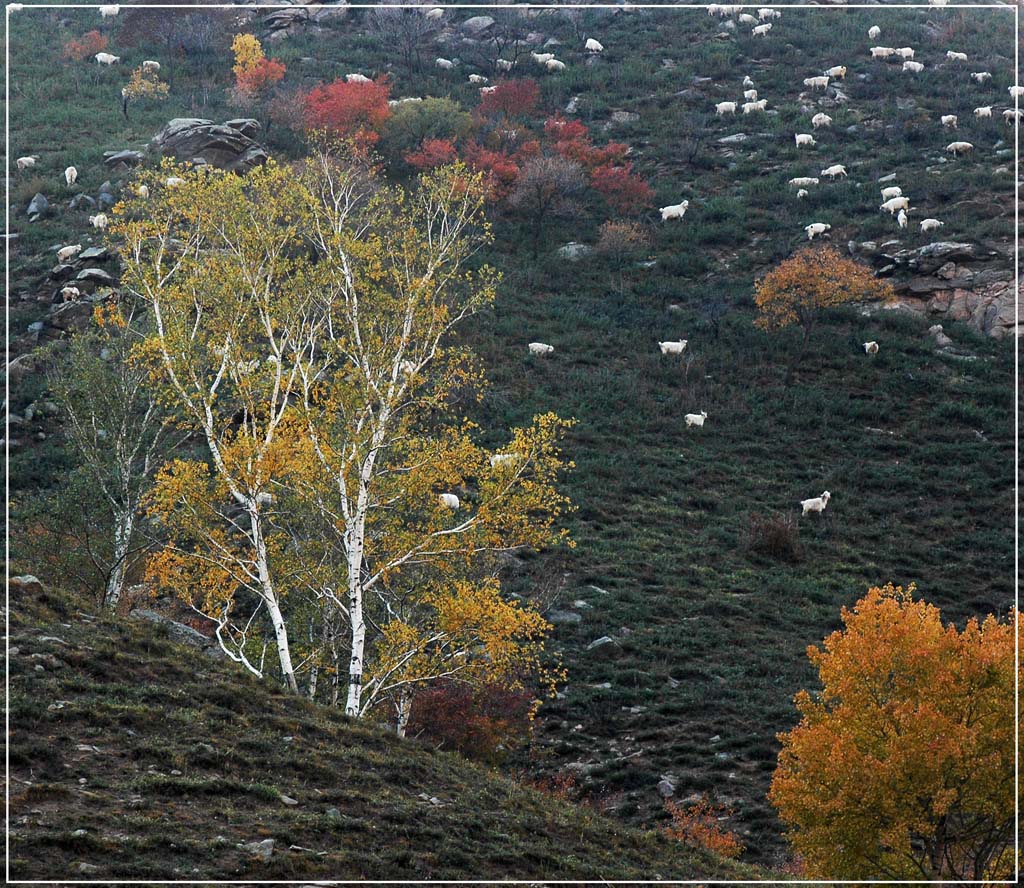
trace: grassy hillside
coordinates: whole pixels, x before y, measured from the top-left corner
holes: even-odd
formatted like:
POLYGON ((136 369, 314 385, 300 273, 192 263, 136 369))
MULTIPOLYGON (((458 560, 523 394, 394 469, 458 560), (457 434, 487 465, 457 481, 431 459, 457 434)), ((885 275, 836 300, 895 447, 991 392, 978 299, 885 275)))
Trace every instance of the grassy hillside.
MULTIPOLYGON (((532 28, 565 42, 566 73, 540 77, 549 112, 578 96, 580 119, 634 146, 634 164, 656 189, 656 206, 691 199, 684 223, 662 225, 651 212, 653 268, 628 268, 623 279, 602 259, 567 264, 553 250, 567 241, 593 242, 602 217, 561 220, 540 263, 531 262, 520 225, 501 218, 492 261, 506 274, 497 304, 465 334, 486 364, 492 387, 476 418, 499 439, 506 429, 546 409, 579 419, 567 448, 577 465, 567 489, 579 508, 571 520, 576 549, 527 559, 508 580, 509 589, 561 585, 557 610, 575 610, 581 621, 558 625, 554 641, 571 676, 561 698, 543 708, 531 757, 517 764, 543 774, 572 773, 584 795, 628 822, 652 824, 662 816, 657 782, 667 774, 680 798, 704 791, 731 805, 750 860, 776 863, 784 851, 779 825, 765 798, 777 750, 775 734, 793 724, 792 694, 813 681, 803 650, 838 625, 839 611, 877 582, 913 582, 952 619, 1006 609, 1013 599, 1013 346, 946 323, 957 352, 938 352, 926 333, 930 320, 896 311, 864 315, 857 307, 828 315, 801 357, 798 333, 770 337, 752 328, 753 278, 804 242, 803 225, 828 221, 833 242, 897 239, 907 249, 930 242, 914 223, 929 215, 945 220, 942 239, 976 241, 1013 256, 1012 132, 1000 120, 1013 79, 1013 10, 877 9, 786 10, 767 39, 728 31, 700 9, 596 15, 589 27, 607 51, 587 65, 568 22, 554 14, 533 18, 532 28), (799 520, 800 556, 784 561, 750 550, 753 516, 797 515, 797 501, 828 488, 834 497, 823 517, 799 520), (918 209, 907 232, 879 211, 878 179, 894 172, 918 209), (916 76, 868 58, 867 28, 880 25, 883 45, 915 47, 927 70, 916 76), (739 97, 747 73, 776 115, 716 119, 712 103, 739 97), (800 81, 834 64, 847 64, 846 105, 807 93, 800 81), (798 201, 785 181, 842 162, 851 175, 798 201), (836 119, 811 151, 793 146, 817 109, 836 119), (701 308, 708 299, 722 299, 730 308, 717 337, 701 308), (655 342, 683 337, 691 342, 685 360, 661 357, 655 342), (942 149, 955 138, 973 142, 974 154, 952 162, 942 149), (547 360, 529 359, 524 344, 537 338, 557 347, 547 360), (703 430, 686 430, 682 415, 704 408, 710 416, 703 430), (944 59, 949 47, 969 53, 967 67, 944 59), (973 107, 994 104, 994 120, 974 120, 973 107), (957 133, 942 129, 939 114, 959 114, 957 133), (615 109, 639 113, 633 123, 611 124, 615 109), (879 340, 881 353, 869 360, 858 345, 879 340), (966 72, 990 71, 993 79, 979 87, 966 72), (588 643, 607 634, 617 642, 588 652, 588 643), (748 138, 737 145, 717 142, 739 132, 748 138)), ((169 117, 194 115, 223 119, 239 114, 224 104, 229 62, 208 69, 175 64, 170 102, 120 118, 116 99, 124 74, 87 69, 80 81, 55 58, 62 38, 94 26, 95 12, 61 10, 12 21, 12 153, 39 153, 48 196, 66 204, 68 195, 52 183, 72 161, 92 190, 108 175, 97 165, 103 150, 141 146, 169 117)), ((389 54, 350 19, 273 45, 295 83, 387 70, 389 54)), ((47 246, 82 239, 86 214, 66 213, 32 227, 14 216, 20 237, 11 269, 15 333, 40 315, 35 296, 47 246)), ((414 76, 396 70, 394 95, 452 95, 472 107, 476 88, 432 68, 414 76)), ((12 456, 12 483, 17 493, 55 482, 62 460, 57 447, 12 456)), ((21 209, 37 188, 16 178, 14 208, 21 209)), ((41 391, 31 379, 11 403, 16 410, 41 391)), ((296 146, 272 130, 269 145, 285 155, 296 146)), ((430 871, 465 875, 457 861, 430 871)))
POLYGON ((643 832, 517 784, 451 754, 437 753, 272 689, 192 649, 172 643, 163 628, 91 618, 78 602, 34 589, 12 595, 11 678, 11 877, 17 879, 424 879, 536 879, 757 878, 758 871, 690 851, 654 832, 643 832), (239 845, 274 840, 269 861, 239 845))

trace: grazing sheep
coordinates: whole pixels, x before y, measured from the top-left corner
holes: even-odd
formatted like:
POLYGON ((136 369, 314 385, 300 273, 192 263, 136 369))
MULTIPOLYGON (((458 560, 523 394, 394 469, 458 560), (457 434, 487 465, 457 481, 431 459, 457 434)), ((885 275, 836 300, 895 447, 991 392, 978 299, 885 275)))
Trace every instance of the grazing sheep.
POLYGON ((102 5, 97 8, 102 19, 106 19, 112 17, 116 17, 119 13, 119 5, 102 5))
POLYGON ((754 16, 747 13, 739 15, 738 22, 741 24, 757 24, 759 20, 754 16))
POLYGON ((922 233, 926 233, 932 231, 937 230, 945 224, 945 223, 933 218, 921 220, 920 227, 922 233))
POLYGON ((781 17, 782 13, 778 10, 770 8, 758 8, 758 16, 762 21, 766 21, 770 19, 776 19, 781 17))
POLYGON ((185 180, 179 177, 175 177, 171 176, 173 177, 168 177, 165 181, 165 185, 169 188, 175 188, 185 184, 185 180))
POLYGON ((973 144, 965 141, 955 141, 946 146, 945 150, 957 156, 961 153, 970 152, 974 148, 973 144))
POLYGON ((536 356, 544 356, 554 352, 554 347, 548 344, 537 342, 532 342, 528 344, 528 349, 530 354, 536 356))
POLYGON ((733 101, 723 101, 715 105, 716 111, 716 115, 735 114, 737 107, 737 103, 733 101))
POLYGON ((796 196, 799 200, 805 197, 809 194, 808 190, 802 188, 797 191, 796 196))
POLYGON ((803 510, 802 513, 803 517, 812 512, 820 514, 823 512, 827 505, 831 496, 830 492, 826 490, 818 497, 800 501, 803 510))
POLYGON ((663 355, 678 355, 683 353, 689 340, 679 340, 677 341, 659 341, 659 346, 660 350, 663 355))
POLYGON ((895 54, 895 49, 890 47, 875 46, 870 48, 870 52, 872 59, 886 59, 895 54))
POLYGON ((109 221, 107 216, 104 212, 88 217, 89 222, 95 229, 103 231, 108 227, 109 221))
POLYGON ((136 190, 137 195, 142 198, 147 199, 150 194, 148 186, 144 184, 140 184, 136 190))
POLYGON ((76 287, 70 285, 63 287, 60 291, 61 295, 64 302, 73 301, 79 299, 81 295, 80 290, 76 287))
POLYGON ((758 97, 758 93, 756 89, 748 89, 743 91, 743 96, 745 101, 757 101, 758 97))
POLYGON ((24 156, 16 159, 16 166, 18 171, 22 171, 34 168, 39 158, 38 156, 24 156))
POLYGON ((947 51, 946 56, 949 60, 956 61, 967 62, 968 58, 966 54, 961 52, 953 51, 947 51))
POLYGON ((828 86, 830 77, 826 76, 814 76, 803 80, 804 85, 813 89, 826 89, 828 86))
POLYGON ((978 118, 992 118, 992 106, 982 106, 974 109, 974 115, 978 118))
POLYGON ((824 74, 829 77, 835 79, 845 79, 847 71, 847 66, 835 66, 826 70, 824 74))
POLYGON ((762 99, 755 102, 747 102, 742 105, 742 110, 744 114, 747 114, 755 112, 762 112, 766 111, 767 99, 762 99))
POLYGON ((454 69, 455 65, 453 61, 439 57, 435 59, 435 66, 443 70, 449 71, 454 69))
POLYGON ((550 59, 545 64, 546 70, 551 73, 564 71, 566 67, 565 63, 556 59, 550 59))
POLYGON ((586 52, 595 53, 603 52, 604 48, 600 42, 592 38, 587 38, 584 48, 586 52))
POLYGON ((833 180, 838 176, 845 177, 847 176, 847 172, 845 166, 841 164, 835 164, 822 170, 820 174, 822 176, 827 176, 833 180))
POLYGON ((1024 111, 1017 109, 1007 109, 1002 112, 1003 117, 1007 124, 1012 126, 1024 116, 1024 111))
POLYGON ((815 146, 817 143, 811 134, 802 133, 798 133, 794 135, 796 147, 809 146, 815 146))
POLYGON ((830 127, 833 121, 831 117, 826 114, 819 112, 812 117, 812 126, 816 129, 822 127, 830 127))
POLYGON ((493 455, 489 459, 491 468, 515 462, 518 458, 517 454, 498 453, 493 455))
POLYGON ((879 346, 877 341, 869 341, 863 343, 863 347, 866 354, 872 355, 877 354, 879 350, 879 346))
POLYGON ((773 26, 771 22, 770 22, 756 26, 752 30, 752 36, 766 36, 773 26))
POLYGON ((703 427, 705 421, 707 417, 707 412, 702 410, 699 414, 685 414, 684 419, 687 427, 703 427))
POLYGON ((908 224, 908 219, 906 211, 903 209, 901 209, 897 217, 897 221, 900 229, 906 229, 908 224))
POLYGON ((921 73, 925 67, 922 63, 908 60, 903 62, 902 70, 913 73, 921 73))
POLYGON ((498 70, 507 72, 512 71, 514 66, 514 62, 504 59, 496 59, 496 67, 498 70))
POLYGON ((958 115, 942 115, 940 119, 942 126, 955 129, 958 128, 958 115))
POLYGON ((789 184, 796 187, 808 187, 814 185, 818 185, 820 181, 818 177, 797 177, 789 180, 789 184))
POLYGON ((160 62, 153 60, 144 60, 141 66, 143 71, 155 73, 160 71, 161 67, 160 62))
POLYGON ((980 85, 983 85, 986 81, 991 80, 992 76, 990 72, 985 71, 981 72, 974 72, 970 74, 971 79, 980 85))
POLYGON ((902 196, 902 190, 900 186, 889 186, 881 189, 881 196, 883 201, 902 196))
POLYGON ((891 215, 895 215, 898 210, 909 210, 909 199, 904 196, 892 198, 883 202, 878 209, 881 211, 888 211, 891 215))
POLYGON ((549 61, 554 59, 555 57, 553 53, 538 53, 534 52, 530 54, 538 64, 543 65, 549 61))
POLYGON ((753 88, 755 85, 752 79, 748 75, 744 75, 743 86, 745 88, 753 88))
POLYGON ((57 252, 57 258, 59 262, 64 263, 69 261, 77 255, 82 249, 81 243, 60 248, 57 252))
POLYGON ((808 236, 808 240, 813 240, 815 236, 819 236, 831 229, 831 224, 817 222, 807 225, 804 229, 808 236))
POLYGON ((101 65, 112 65, 120 61, 120 57, 106 52, 98 52, 94 57, 97 63, 101 65))
POLYGON ((475 74, 471 74, 468 79, 471 84, 486 84, 490 81, 486 76, 475 74))
POLYGON ((683 200, 681 203, 660 208, 662 221, 677 220, 682 220, 688 208, 689 204, 689 200, 683 200))
POLYGON ((1017 98, 1024 97, 1024 86, 1014 85, 1007 88, 1012 98, 1017 98))
POLYGON ((372 82, 371 78, 365 76, 359 73, 350 73, 346 75, 346 82, 354 84, 366 84, 372 82))
POLYGON ((906 60, 913 60, 915 55, 915 50, 909 47, 904 47, 895 49, 895 54, 906 60))
POLYGON ((76 183, 78 175, 77 169, 73 166, 70 166, 65 169, 64 175, 67 186, 70 187, 76 183))
POLYGON ((881 34, 881 29, 877 26, 871 26, 868 31, 868 35, 869 39, 874 40, 878 38, 881 34))
POLYGON ((443 17, 445 10, 440 7, 435 7, 425 11, 425 17, 430 20, 436 20, 443 17))
POLYGON ((461 504, 458 496, 450 493, 443 493, 439 495, 440 504, 452 510, 458 510, 461 504))

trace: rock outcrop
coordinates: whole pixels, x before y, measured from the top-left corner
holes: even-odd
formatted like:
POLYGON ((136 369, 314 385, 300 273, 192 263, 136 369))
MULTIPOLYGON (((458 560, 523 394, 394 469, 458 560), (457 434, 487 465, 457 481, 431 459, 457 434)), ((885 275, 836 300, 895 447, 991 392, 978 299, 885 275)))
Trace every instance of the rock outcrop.
POLYGON ((209 164, 217 168, 238 172, 245 172, 254 167, 265 163, 269 155, 263 146, 256 142, 254 136, 259 133, 260 125, 258 121, 250 119, 231 120, 219 125, 210 120, 195 118, 177 118, 170 121, 150 142, 150 150, 162 156, 172 156, 180 160, 209 164))

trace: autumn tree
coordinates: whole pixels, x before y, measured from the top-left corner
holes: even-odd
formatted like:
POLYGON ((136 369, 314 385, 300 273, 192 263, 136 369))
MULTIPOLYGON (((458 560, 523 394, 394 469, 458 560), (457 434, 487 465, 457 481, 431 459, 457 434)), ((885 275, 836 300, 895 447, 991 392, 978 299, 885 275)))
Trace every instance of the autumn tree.
POLYGON ((482 94, 478 109, 479 114, 486 117, 498 116, 505 119, 512 120, 531 117, 536 113, 540 99, 540 87, 533 78, 499 80, 489 92, 482 94))
POLYGON ((80 62, 92 58, 95 54, 106 50, 109 44, 108 38, 96 30, 91 30, 80 37, 69 39, 63 48, 63 57, 76 62, 80 62))
POLYGON ((390 94, 390 83, 386 77, 381 77, 369 83, 351 82, 342 79, 315 87, 306 97, 305 114, 307 130, 326 133, 336 138, 350 140, 361 148, 370 148, 378 142, 382 128, 392 112, 388 102, 390 94))
POLYGON ((601 224, 596 249, 598 253, 609 258, 618 272, 618 287, 620 294, 623 290, 623 268, 628 261, 634 258, 642 251, 650 247, 651 241, 649 234, 640 224, 632 222, 616 222, 611 221, 601 224))
POLYGON ((812 879, 911 879, 945 881, 1012 879, 1014 871, 1014 640, 1016 613, 1007 623, 992 617, 969 620, 961 632, 952 624, 943 626, 938 609, 913 597, 914 590, 891 585, 872 589, 851 610, 842 609, 843 628, 827 636, 821 649, 811 646, 807 653, 819 673, 821 692, 799 692, 795 701, 803 719, 793 730, 779 736, 783 746, 769 796, 790 830, 789 837, 812 879))
POLYGON ((284 76, 286 68, 282 61, 266 58, 259 41, 254 35, 242 33, 235 36, 231 47, 235 58, 235 63, 232 69, 235 76, 235 86, 232 95, 238 103, 245 105, 263 100, 268 93, 284 76))
POLYGON ((755 322, 762 330, 773 331, 797 323, 801 325, 805 341, 809 337, 821 311, 851 302, 895 298, 894 290, 888 282, 876 278, 868 268, 842 255, 833 246, 803 248, 766 275, 756 284, 754 298, 759 314, 755 322))
POLYGON ((141 66, 133 70, 128 84, 121 90, 123 115, 127 118, 129 105, 141 101, 163 101, 169 96, 169 85, 160 80, 158 71, 146 69, 141 66))
POLYGON ((403 102, 395 106, 381 129, 381 138, 376 148, 384 157, 393 163, 426 148, 427 143, 447 142, 454 146, 471 134, 474 125, 472 116, 453 99, 428 97, 421 101, 413 102, 403 102))
POLYGON ((709 851, 726 858, 736 858, 743 852, 744 846, 735 833, 723 828, 722 821, 732 816, 734 812, 725 805, 714 804, 705 797, 693 803, 684 806, 667 799, 664 806, 671 819, 671 824, 664 829, 666 834, 690 847, 709 851))
POLYGON ((523 166, 517 178, 515 188, 509 199, 510 204, 528 220, 531 227, 533 257, 537 256, 543 234, 554 216, 570 214, 578 205, 577 200, 585 190, 586 181, 582 168, 576 161, 555 155, 540 155, 527 161, 523 166))
POLYGON ((593 188, 605 198, 614 211, 622 215, 636 214, 650 205, 654 194, 653 189, 639 176, 633 172, 632 164, 627 162, 620 164, 604 164, 597 167, 591 172, 591 183, 593 188))

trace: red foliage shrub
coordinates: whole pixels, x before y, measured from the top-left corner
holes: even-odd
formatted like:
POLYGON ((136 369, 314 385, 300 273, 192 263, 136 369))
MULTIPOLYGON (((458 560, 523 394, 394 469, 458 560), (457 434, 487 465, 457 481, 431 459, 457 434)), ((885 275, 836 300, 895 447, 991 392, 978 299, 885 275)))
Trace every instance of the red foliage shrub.
POLYGON ((387 102, 390 95, 390 83, 385 76, 370 83, 350 83, 342 79, 314 88, 307 96, 305 106, 305 118, 307 129, 326 131, 332 134, 352 139, 357 146, 365 148, 376 144, 379 138, 379 131, 392 112, 387 102))
POLYGON ((407 733, 441 748, 457 751, 472 759, 493 762, 501 757, 501 745, 507 748, 525 739, 530 733, 534 708, 533 694, 522 690, 515 691, 498 685, 487 685, 477 689, 454 681, 436 685, 419 693, 414 699, 407 733))
POLYGON ((677 805, 670 800, 666 800, 665 808, 672 818, 672 824, 665 830, 668 835, 691 847, 707 850, 728 858, 737 858, 745 848, 735 833, 723 829, 719 821, 732 815, 732 810, 722 805, 713 805, 707 799, 703 799, 684 808, 677 805))
POLYGON ((632 172, 632 164, 626 163, 620 166, 605 164, 594 169, 591 174, 591 184, 608 202, 617 211, 624 214, 634 213, 650 205, 654 193, 650 186, 642 179, 632 172))
POLYGON ((284 77, 286 68, 283 63, 275 59, 263 58, 247 69, 236 74, 236 88, 241 92, 249 96, 259 96, 276 84, 284 77))
POLYGON ((512 190, 518 177, 521 161, 514 155, 488 149, 475 142, 470 142, 464 150, 464 159, 471 168, 484 173, 490 199, 497 200, 506 197, 512 190))
POLYGON ((453 141, 445 139, 425 139, 417 151, 407 153, 404 158, 409 165, 419 170, 427 170, 446 164, 454 162, 457 158, 457 153, 453 141))
POLYGON ((80 38, 68 40, 63 49, 63 57, 76 61, 83 61, 99 52, 105 51, 108 46, 108 38, 96 30, 84 34, 80 38))
POLYGON ((484 116, 528 117, 535 114, 540 97, 539 85, 532 79, 524 79, 499 81, 491 91, 482 95, 478 110, 484 116))
POLYGON ((601 166, 622 164, 628 152, 628 146, 621 143, 611 142, 601 147, 597 147, 592 144, 588 128, 580 121, 567 119, 558 115, 545 121, 545 134, 552 140, 555 151, 565 157, 575 161, 591 172, 601 166))

